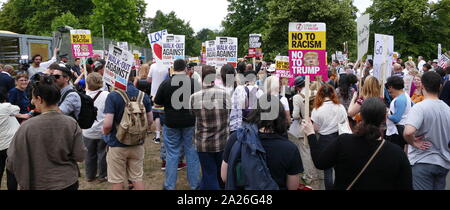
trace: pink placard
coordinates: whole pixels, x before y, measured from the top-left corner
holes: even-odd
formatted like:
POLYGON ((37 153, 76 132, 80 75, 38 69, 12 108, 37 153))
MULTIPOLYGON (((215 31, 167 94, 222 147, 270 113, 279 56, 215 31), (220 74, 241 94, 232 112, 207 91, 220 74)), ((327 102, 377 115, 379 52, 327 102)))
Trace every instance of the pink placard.
POLYGON ((326 50, 289 50, 289 61, 290 73, 294 76, 290 79, 289 84, 292 85, 296 76, 304 76, 309 75, 312 81, 316 75, 321 75, 323 81, 328 80, 328 68, 326 62, 326 50))

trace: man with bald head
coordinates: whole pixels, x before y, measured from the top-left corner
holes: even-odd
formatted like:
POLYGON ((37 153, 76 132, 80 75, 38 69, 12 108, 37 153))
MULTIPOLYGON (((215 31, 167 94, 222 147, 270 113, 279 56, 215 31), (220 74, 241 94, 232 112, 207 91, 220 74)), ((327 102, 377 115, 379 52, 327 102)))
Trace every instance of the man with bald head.
POLYGON ((403 78, 404 75, 402 66, 400 65, 402 64, 395 63, 393 66, 393 72, 392 76, 398 76, 403 78))

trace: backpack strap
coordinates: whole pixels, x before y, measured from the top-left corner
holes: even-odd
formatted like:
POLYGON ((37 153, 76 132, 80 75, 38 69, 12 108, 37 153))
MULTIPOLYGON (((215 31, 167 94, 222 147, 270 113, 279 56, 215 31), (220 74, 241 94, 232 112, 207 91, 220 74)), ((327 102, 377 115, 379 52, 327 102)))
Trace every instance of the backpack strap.
POLYGON ((97 98, 98 98, 102 91, 99 91, 95 96, 93 99, 93 102, 95 102, 97 98))
POLYGON ((72 89, 70 89, 66 91, 62 97, 59 103, 58 102, 58 106, 59 106, 63 103, 65 99, 68 95, 69 94, 73 92, 76 92, 76 90, 72 89))
POLYGON ((244 89, 245 89, 247 96, 245 102, 245 109, 249 108, 250 93, 249 89, 247 85, 245 85, 244 89))
POLYGON ((123 90, 118 89, 114 91, 117 92, 123 99, 126 104, 129 104, 130 102, 130 101, 127 95, 123 90))
POLYGON ((145 97, 144 92, 141 91, 140 90, 136 101, 139 103, 139 106, 141 110, 144 110, 145 108, 143 103, 144 95, 145 97))

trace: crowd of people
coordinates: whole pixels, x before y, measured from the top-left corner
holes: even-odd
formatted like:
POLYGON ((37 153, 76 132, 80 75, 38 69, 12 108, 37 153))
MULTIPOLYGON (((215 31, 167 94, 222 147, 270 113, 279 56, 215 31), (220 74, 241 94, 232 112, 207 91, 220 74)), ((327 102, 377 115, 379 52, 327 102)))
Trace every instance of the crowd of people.
POLYGON ((419 56, 417 67, 411 58, 405 62, 400 59, 392 64, 392 72, 385 82, 374 76, 373 61, 369 60, 355 64, 334 60, 328 68, 328 81, 316 76, 309 84, 303 76, 297 76, 289 87, 286 78, 278 78, 273 65, 260 61, 254 66, 243 59, 234 67, 229 64, 219 67, 189 63, 179 58, 170 67, 159 63, 146 63, 131 71, 126 90, 116 89, 102 80, 106 62, 99 54, 90 58, 84 70, 78 58, 71 67, 65 54, 56 58, 59 49, 55 49, 53 58, 43 63, 41 55, 35 55, 27 72, 16 72, 11 65, 0 66, 0 181, 6 171, 7 189, 12 190, 75 190, 79 188, 79 164, 84 162, 86 182, 109 182, 114 190, 130 189, 143 190, 145 144, 155 126, 153 142, 160 147, 161 169, 165 171, 162 189, 176 190, 178 170, 186 168, 189 187, 193 190, 279 189, 284 190, 443 190, 450 165, 450 62, 444 70, 436 60, 428 64, 419 56))

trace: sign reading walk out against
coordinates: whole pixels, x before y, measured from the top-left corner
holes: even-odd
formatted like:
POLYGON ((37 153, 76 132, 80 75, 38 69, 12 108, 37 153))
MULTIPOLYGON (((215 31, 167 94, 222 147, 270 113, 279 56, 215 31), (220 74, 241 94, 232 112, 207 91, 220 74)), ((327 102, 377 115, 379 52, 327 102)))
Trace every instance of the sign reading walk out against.
POLYGON ((148 35, 149 40, 152 50, 153 57, 157 63, 162 63, 162 41, 164 36, 168 34, 167 30, 165 29, 163 30, 149 34, 148 35))
POLYGON ((133 54, 114 45, 110 45, 106 63, 105 70, 103 76, 103 80, 108 84, 114 87, 122 90, 126 90, 129 77, 132 67, 134 59, 133 54))
POLYGON ((326 58, 326 23, 313 23, 308 22, 304 23, 289 23, 289 34, 288 41, 290 73, 294 76, 290 79, 290 85, 294 84, 292 79, 299 75, 308 75, 312 76, 321 75, 323 80, 326 81, 328 77, 326 58))
POLYGON ((238 39, 234 37, 217 37, 216 40, 216 66, 219 67, 223 66, 227 64, 231 64, 234 67, 238 66, 237 65, 237 57, 238 43, 238 39))
POLYGON ((394 50, 394 37, 389 35, 377 34, 375 34, 374 52, 373 69, 373 76, 375 76, 381 83, 381 81, 385 81, 386 78, 390 77, 392 68, 392 62, 394 50), (383 75, 383 66, 384 68, 384 78, 383 75))
POLYGON ((70 30, 70 34, 72 50, 73 56, 77 58, 80 57, 89 57, 93 56, 93 51, 91 34, 90 30, 70 30))
POLYGON ((163 38, 162 49, 162 61, 164 65, 173 65, 174 61, 178 59, 185 59, 185 36, 183 35, 167 35, 163 38))
POLYGON ((206 65, 215 66, 216 66, 216 44, 215 46, 216 41, 215 40, 205 41, 206 53, 206 65))
POLYGON ((279 78, 286 78, 290 79, 294 77, 290 74, 289 65, 289 57, 287 56, 276 56, 275 60, 275 64, 276 74, 279 78))
POLYGON ((358 55, 357 60, 361 60, 364 55, 368 52, 370 29, 369 30, 370 22, 370 18, 369 14, 366 14, 357 19, 357 27, 358 51, 358 55))

